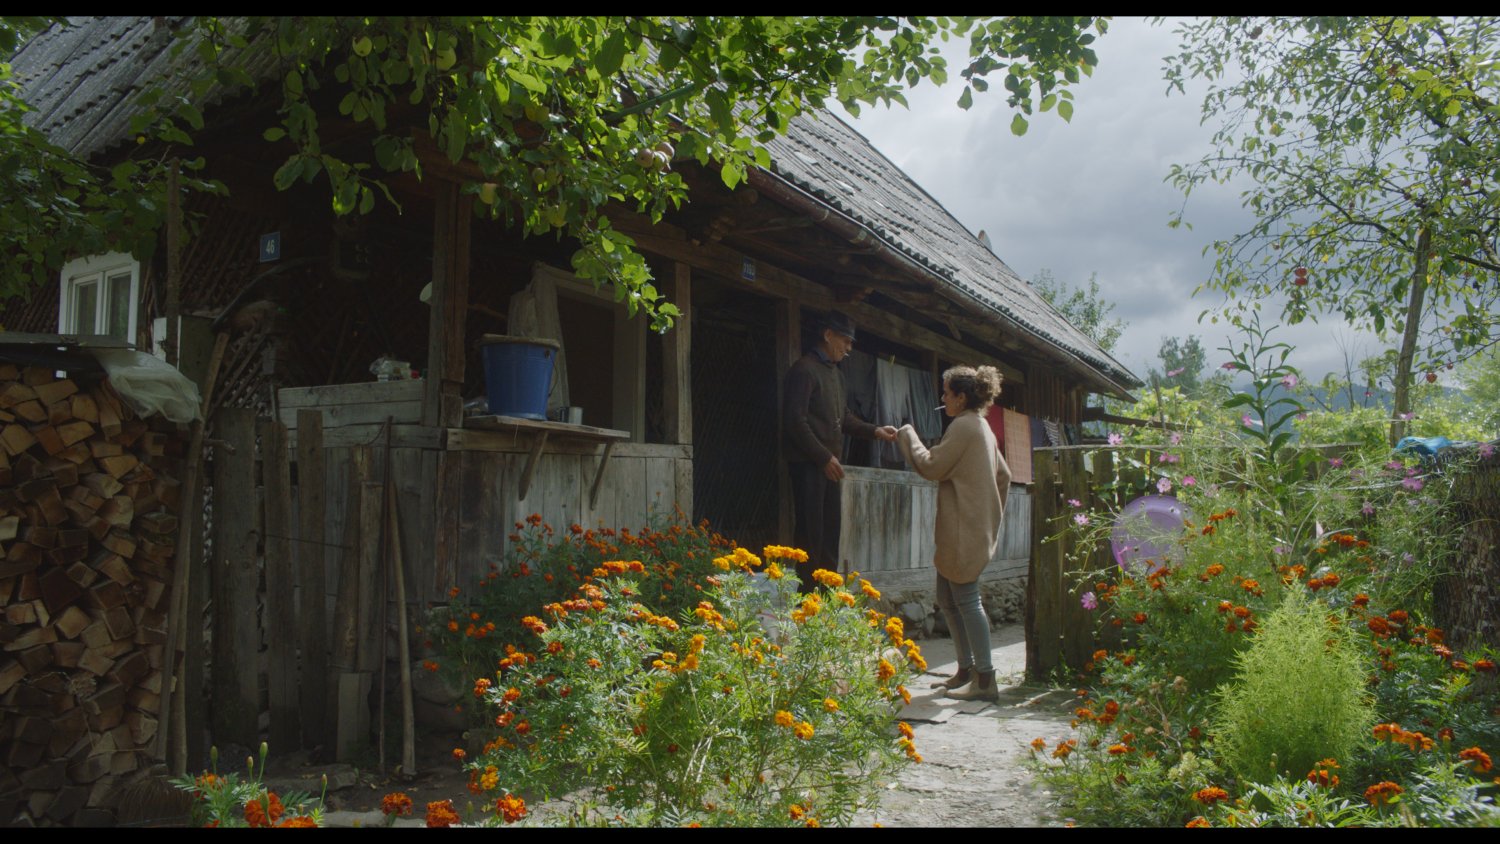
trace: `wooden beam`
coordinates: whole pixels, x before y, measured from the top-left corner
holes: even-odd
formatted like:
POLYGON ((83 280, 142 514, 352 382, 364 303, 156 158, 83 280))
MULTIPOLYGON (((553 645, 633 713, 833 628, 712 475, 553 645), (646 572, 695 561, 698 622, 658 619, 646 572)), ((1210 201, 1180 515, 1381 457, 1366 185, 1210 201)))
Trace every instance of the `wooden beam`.
POLYGON ((784 389, 784 376, 791 366, 801 355, 800 340, 801 336, 800 303, 793 299, 776 302, 776 336, 775 345, 777 381, 777 404, 776 409, 777 443, 778 510, 777 515, 778 537, 784 541, 790 541, 793 533, 793 504, 790 478, 786 468, 786 446, 781 421, 784 417, 785 400, 784 389))
POLYGON ((630 431, 632 441, 641 442, 645 437, 645 409, 646 321, 641 318, 631 317, 625 307, 617 307, 614 312, 613 395, 612 426, 618 429, 630 431))
POLYGON ((260 635, 257 623, 258 572, 255 535, 257 528, 254 474, 254 411, 226 406, 215 415, 215 436, 233 448, 215 451, 214 501, 215 561, 213 568, 214 656, 212 666, 213 704, 210 711, 214 741, 219 744, 231 742, 248 748, 258 745, 258 658, 260 635))
POLYGON ((325 526, 325 489, 322 415, 317 408, 297 410, 297 438, 299 541, 297 545, 297 580, 300 597, 299 613, 302 655, 300 663, 300 711, 304 746, 311 747, 327 738, 328 672, 328 646, 325 526))
POLYGON ((894 314, 863 302, 844 304, 825 286, 772 266, 760 263, 727 247, 716 245, 695 245, 666 233, 628 228, 633 222, 622 220, 619 224, 636 242, 640 249, 668 258, 727 280, 741 287, 778 299, 797 299, 806 307, 821 310, 839 309, 847 313, 861 326, 890 339, 918 349, 932 349, 949 359, 974 365, 985 364, 995 365, 1012 384, 1024 384, 1027 379, 1023 372, 1011 364, 954 339, 909 322, 894 314), (754 268, 754 279, 745 279, 746 261, 754 268))
POLYGON ((682 313, 664 339, 663 361, 664 371, 663 397, 666 440, 670 443, 687 444, 693 442, 691 376, 691 267, 678 261, 674 266, 673 276, 667 287, 667 297, 682 313))
POLYGON ((462 390, 465 373, 465 332, 468 298, 472 212, 472 196, 462 194, 457 182, 441 181, 435 185, 432 294, 430 301, 428 357, 422 423, 428 426, 456 426, 462 422, 462 390))
POLYGON ((268 690, 270 709, 270 735, 272 745, 284 748, 299 747, 300 737, 297 670, 297 620, 293 587, 296 582, 296 569, 292 559, 290 458, 286 427, 276 419, 264 417, 257 422, 262 448, 264 496, 264 547, 266 582, 265 620, 269 654, 268 667, 268 690))

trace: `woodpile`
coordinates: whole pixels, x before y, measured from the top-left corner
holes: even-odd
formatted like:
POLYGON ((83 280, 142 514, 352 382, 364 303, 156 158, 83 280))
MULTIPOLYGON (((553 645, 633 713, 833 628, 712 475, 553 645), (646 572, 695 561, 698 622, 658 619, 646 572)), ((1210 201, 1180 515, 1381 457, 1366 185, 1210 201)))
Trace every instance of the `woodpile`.
POLYGON ((51 369, 0 363, 0 607, 0 825, 90 825, 110 823, 110 793, 146 768, 167 689, 162 688, 162 664, 180 501, 178 478, 186 446, 172 422, 139 419, 101 377, 57 378, 51 369))

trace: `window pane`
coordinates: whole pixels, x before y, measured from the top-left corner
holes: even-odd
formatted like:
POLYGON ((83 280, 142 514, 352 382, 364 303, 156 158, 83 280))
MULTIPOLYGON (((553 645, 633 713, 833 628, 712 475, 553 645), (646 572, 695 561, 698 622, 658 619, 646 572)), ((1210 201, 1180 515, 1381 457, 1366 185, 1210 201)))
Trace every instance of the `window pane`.
POLYGON ((106 318, 106 333, 115 338, 128 341, 129 321, 131 301, 131 275, 127 272, 110 276, 108 280, 108 294, 106 318))
POLYGON ((96 322, 98 303, 98 283, 91 282, 84 284, 75 285, 75 296, 74 319, 71 328, 74 334, 97 334, 96 322))

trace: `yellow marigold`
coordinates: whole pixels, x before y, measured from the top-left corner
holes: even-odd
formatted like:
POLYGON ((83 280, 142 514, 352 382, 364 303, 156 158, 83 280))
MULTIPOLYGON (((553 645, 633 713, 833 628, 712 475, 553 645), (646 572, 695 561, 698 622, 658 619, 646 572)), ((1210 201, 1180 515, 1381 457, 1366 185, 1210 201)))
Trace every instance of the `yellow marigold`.
POLYGON ((914 739, 914 731, 910 724, 904 721, 898 722, 898 731, 905 739, 914 739))
POLYGON ((732 565, 732 560, 726 556, 713 558, 713 565, 722 570, 728 571, 732 565))
POLYGON ((853 595, 843 590, 839 590, 834 593, 834 598, 848 607, 855 607, 856 600, 853 595))
POLYGON ((823 700, 823 705, 825 710, 830 713, 839 711, 839 704, 834 698, 828 697, 823 700))
POLYGON ((795 722, 793 715, 789 712, 784 710, 780 710, 775 713, 774 720, 777 726, 791 728, 795 722))
POLYGON ((879 600, 882 594, 867 580, 861 579, 860 584, 861 592, 868 598, 872 600, 879 600))
POLYGON ((925 659, 921 654, 918 648, 913 647, 907 650, 906 655, 916 671, 920 673, 927 670, 928 665, 925 659))
POLYGON ((879 660, 877 673, 879 681, 883 682, 889 679, 895 675, 896 671, 895 667, 885 659, 883 658, 879 660))
POLYGON ((784 572, 774 561, 766 567, 765 572, 766 576, 772 580, 778 580, 784 578, 784 572))
POLYGON ((811 576, 820 584, 827 588, 835 588, 843 585, 844 581, 843 577, 837 573, 826 569, 815 569, 811 576))
POLYGON ((902 685, 896 685, 896 692, 903 700, 904 704, 910 704, 911 700, 911 695, 907 689, 902 685))
POLYGON ((492 790, 497 787, 499 778, 497 766, 486 766, 485 771, 480 779, 481 788, 485 790, 492 790))
POLYGON ((892 641, 893 645, 899 647, 905 637, 904 630, 904 625, 902 619, 896 616, 890 616, 885 623, 885 631, 892 641))
POLYGON ((801 722, 796 724, 793 728, 794 735, 798 738, 804 740, 810 739, 814 734, 814 728, 812 724, 808 722, 801 722))

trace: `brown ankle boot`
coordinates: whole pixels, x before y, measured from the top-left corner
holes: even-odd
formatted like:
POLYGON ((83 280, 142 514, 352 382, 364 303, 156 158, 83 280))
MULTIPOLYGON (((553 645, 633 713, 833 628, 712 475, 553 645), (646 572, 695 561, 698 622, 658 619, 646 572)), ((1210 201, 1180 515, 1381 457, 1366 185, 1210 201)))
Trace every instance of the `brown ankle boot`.
POLYGON ((999 700, 998 689, 995 680, 995 671, 989 672, 975 672, 973 681, 965 688, 950 692, 947 696, 954 699, 963 700, 980 700, 994 702, 999 700))
POLYGON ((967 667, 960 667, 955 674, 945 680, 932 682, 929 688, 938 689, 952 690, 957 689, 969 682, 972 676, 972 669, 967 667))

